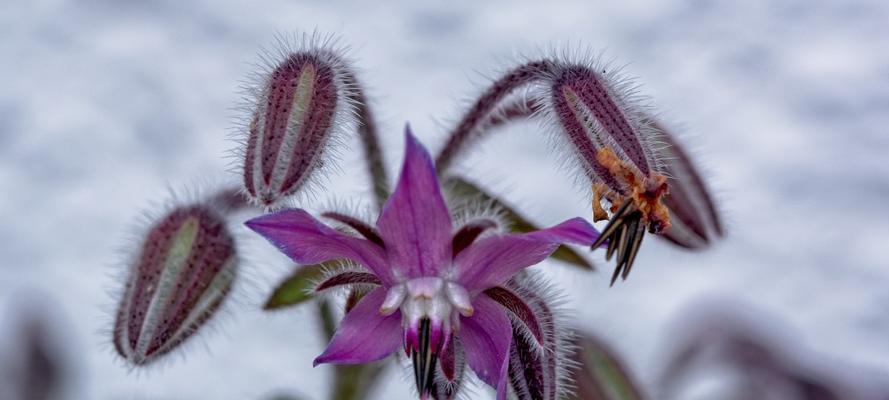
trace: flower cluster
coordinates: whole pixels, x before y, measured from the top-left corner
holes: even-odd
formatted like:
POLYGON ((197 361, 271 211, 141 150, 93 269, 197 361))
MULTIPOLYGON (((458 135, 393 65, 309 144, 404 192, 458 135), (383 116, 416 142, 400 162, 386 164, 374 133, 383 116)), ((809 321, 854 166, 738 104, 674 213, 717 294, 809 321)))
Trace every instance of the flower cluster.
POLYGON ((333 399, 365 398, 393 353, 412 364, 416 392, 421 399, 453 399, 463 394, 468 370, 495 390, 497 399, 554 400, 568 397, 573 377, 593 375, 569 370, 588 349, 572 355, 576 342, 555 300, 559 292, 529 268, 551 257, 593 271, 592 261, 569 245, 604 250, 605 259, 618 258, 611 282, 628 276, 647 232, 687 249, 702 249, 723 233, 718 214, 700 175, 674 135, 641 103, 631 82, 595 63, 570 61, 557 57, 529 61, 510 70, 484 91, 458 122, 434 158, 406 128, 406 146, 400 174, 391 194, 377 128, 367 98, 346 56, 329 44, 307 39, 301 48, 286 48, 249 86, 243 134, 237 149, 240 189, 223 188, 208 198, 174 205, 149 225, 131 259, 115 318, 112 340, 118 353, 130 366, 143 366, 178 348, 214 315, 233 288, 238 269, 238 245, 228 226, 234 215, 248 210, 254 215, 245 224, 298 264, 298 269, 275 289, 264 307, 270 311, 314 300, 329 343, 313 364, 335 364, 333 399), (557 144, 556 150, 589 190, 593 221, 578 217, 541 229, 507 201, 485 191, 484 187, 449 171, 473 142, 510 123, 524 119, 539 120, 557 144), (339 138, 352 133, 360 140, 376 210, 374 222, 344 212, 325 212, 313 217, 294 197, 305 191, 344 146, 339 138), (336 318, 329 292, 348 292, 341 321, 336 318), (457 212, 457 203, 477 209, 497 209, 497 216, 457 212), (591 223, 608 220, 600 233, 591 223), (283 208, 289 202, 301 208, 283 208))

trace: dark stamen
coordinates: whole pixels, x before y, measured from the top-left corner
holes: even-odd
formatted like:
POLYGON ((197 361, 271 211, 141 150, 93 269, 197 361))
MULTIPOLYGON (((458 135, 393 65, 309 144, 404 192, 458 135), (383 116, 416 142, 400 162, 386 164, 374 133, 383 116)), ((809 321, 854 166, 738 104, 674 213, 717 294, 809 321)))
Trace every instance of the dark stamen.
POLYGON ((627 200, 612 217, 610 221, 597 239, 590 248, 594 250, 600 246, 606 240, 619 228, 625 216, 630 211, 631 205, 634 210, 634 208, 632 200, 627 200))
POLYGON ((432 349, 430 340, 431 338, 430 332, 431 324, 428 318, 420 319, 419 334, 419 348, 412 350, 411 356, 413 363, 416 387, 421 397, 425 394, 432 394, 434 390, 434 370, 436 366, 438 356, 437 349, 432 349))
POLYGON ((625 280, 628 275, 637 254, 646 230, 646 224, 642 222, 643 214, 635 206, 632 200, 627 199, 614 214, 600 235, 590 249, 595 250, 608 240, 606 259, 610 260, 616 254, 617 264, 610 283, 612 287, 619 275, 625 280))
POLYGON ((606 261, 610 261, 614 254, 617 248, 617 240, 609 240, 606 255, 606 261))
POLYGON ((642 242, 645 235, 645 225, 641 223, 638 223, 636 234, 630 246, 630 250, 626 264, 623 274, 622 279, 626 279, 629 273, 642 242))

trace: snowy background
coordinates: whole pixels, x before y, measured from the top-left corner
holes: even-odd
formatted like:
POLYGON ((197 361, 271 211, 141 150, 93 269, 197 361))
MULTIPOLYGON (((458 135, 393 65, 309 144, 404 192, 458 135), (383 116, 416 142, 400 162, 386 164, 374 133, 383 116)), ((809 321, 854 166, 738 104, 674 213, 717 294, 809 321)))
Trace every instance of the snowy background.
MULTIPOLYGON (((144 372, 130 372, 113 356, 107 335, 114 301, 105 293, 121 284, 112 277, 123 267, 118 249, 142 210, 169 197, 167 187, 186 188, 234 179, 225 170, 240 82, 250 73, 260 47, 271 44, 276 33, 318 31, 337 34, 360 66, 382 129, 390 172, 400 160, 405 121, 434 150, 441 145, 446 127, 487 80, 522 54, 533 55, 548 47, 603 49, 644 85, 644 91, 670 120, 685 128, 684 138, 706 170, 728 223, 728 237, 706 253, 686 253, 650 239, 638 258, 631 279, 608 290, 611 267, 595 254, 601 272, 587 274, 553 262, 540 267, 565 289, 578 324, 603 336, 627 358, 641 381, 650 385, 657 377, 670 331, 688 308, 716 298, 759 310, 800 348, 820 354, 828 371, 863 376, 889 376, 889 41, 889 2, 875 1, 663 2, 442 2, 295 2, 5 0, 0 3, 0 302, 0 354, 12 354, 16 310, 26 298, 45 297, 67 352, 78 369, 77 399, 258 399, 280 391, 324 397, 329 369, 310 365, 322 345, 309 306, 268 315, 255 307, 270 285, 288 271, 284 258, 264 257, 268 249, 253 240, 243 272, 253 284, 241 286, 213 332, 205 332, 180 356, 144 372)), ((589 213, 588 203, 557 168, 534 124, 499 134, 461 163, 463 169, 522 206, 542 224, 589 213)), ((356 150, 342 160, 343 173, 331 177, 330 192, 343 199, 366 195, 356 150)), ((402 397, 411 392, 404 372, 390 372, 378 398, 402 397)))

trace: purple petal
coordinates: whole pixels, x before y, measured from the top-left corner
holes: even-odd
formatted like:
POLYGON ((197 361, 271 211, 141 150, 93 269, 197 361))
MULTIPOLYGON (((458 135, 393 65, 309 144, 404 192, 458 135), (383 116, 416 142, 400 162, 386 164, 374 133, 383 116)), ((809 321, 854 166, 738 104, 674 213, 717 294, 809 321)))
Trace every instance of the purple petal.
POLYGON ((365 296, 345 317, 338 328, 326 350, 313 361, 315 366, 323 363, 344 364, 362 364, 382 359, 398 349, 401 343, 402 333, 400 312, 396 312, 388 316, 382 316, 379 311, 386 294, 386 288, 377 288, 365 296))
POLYGON ((482 294, 474 299, 475 314, 471 317, 461 317, 460 338, 465 350, 465 355, 469 365, 481 380, 497 389, 497 400, 506 400, 506 391, 509 351, 512 339, 512 330, 510 321, 505 311, 501 306, 486 295, 482 294))
POLYGON ((362 265, 378 276, 385 283, 393 282, 393 278, 385 260, 385 255, 383 249, 369 241, 343 234, 325 225, 301 209, 289 209, 259 217, 248 221, 244 224, 268 240, 296 262, 302 264, 315 264, 337 259, 349 259, 362 265))
POLYGON ((435 169, 428 153, 411 133, 408 128, 406 132, 406 155, 398 184, 393 194, 386 203, 377 222, 382 237, 386 245, 390 265, 408 277, 430 276, 435 274, 450 261, 452 225, 449 213, 441 193, 435 169))
POLYGON ((494 236, 477 241, 458 255, 454 262, 457 270, 458 282, 471 291, 485 290, 507 280, 522 269, 536 264, 545 259, 557 249, 560 244, 567 243, 590 245, 598 238, 598 233, 593 226, 581 218, 573 218, 553 227, 529 233, 494 236))

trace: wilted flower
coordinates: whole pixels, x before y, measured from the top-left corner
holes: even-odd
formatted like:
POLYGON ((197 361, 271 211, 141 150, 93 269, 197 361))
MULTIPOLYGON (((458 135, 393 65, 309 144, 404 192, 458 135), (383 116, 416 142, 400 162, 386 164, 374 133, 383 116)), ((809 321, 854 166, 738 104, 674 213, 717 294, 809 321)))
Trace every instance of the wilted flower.
POLYGON ((227 228, 223 217, 208 204, 197 203, 174 208, 150 227, 144 237, 141 247, 132 262, 114 325, 113 339, 115 347, 120 356, 133 365, 144 365, 171 351, 187 339, 213 315, 228 294, 236 274, 237 259, 234 240, 227 228))
POLYGON ((492 220, 480 219, 455 227, 443 198, 432 160, 418 141, 408 131, 405 160, 396 189, 385 205, 374 227, 359 221, 336 217, 339 221, 353 227, 363 238, 346 234, 325 225, 301 209, 285 210, 248 221, 247 226, 261 234, 298 263, 311 264, 345 258, 365 268, 334 273, 317 284, 318 291, 349 285, 362 285, 374 287, 345 317, 327 348, 314 363, 361 364, 384 358, 402 346, 413 362, 416 385, 421 398, 439 395, 458 385, 463 360, 486 383, 497 389, 498 399, 505 399, 508 391, 511 349, 516 325, 531 339, 534 351, 548 351, 545 337, 540 331, 540 323, 551 323, 551 318, 539 313, 534 299, 523 297, 524 291, 511 289, 506 283, 522 270, 545 259, 562 243, 592 244, 598 236, 594 228, 583 219, 575 218, 550 228, 523 234, 499 234, 492 232, 498 226, 492 220))

